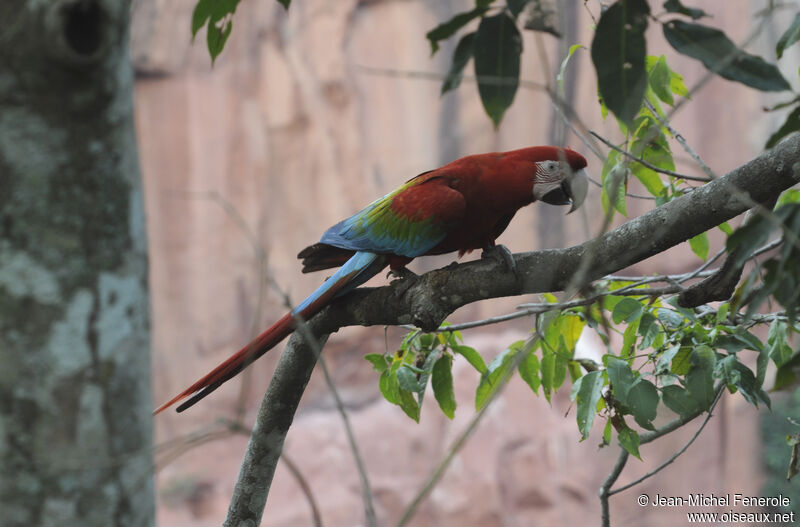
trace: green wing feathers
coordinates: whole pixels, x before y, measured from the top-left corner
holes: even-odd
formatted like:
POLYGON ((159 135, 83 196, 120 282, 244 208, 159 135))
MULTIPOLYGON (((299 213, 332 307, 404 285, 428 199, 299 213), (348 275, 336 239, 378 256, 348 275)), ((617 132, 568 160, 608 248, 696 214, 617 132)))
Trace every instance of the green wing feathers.
POLYGON ((433 172, 418 176, 392 192, 370 204, 358 213, 334 226, 323 235, 320 243, 349 250, 392 254, 409 257, 419 256, 434 247, 446 237, 449 229, 464 217, 466 206, 464 196, 448 184, 448 179, 433 172))

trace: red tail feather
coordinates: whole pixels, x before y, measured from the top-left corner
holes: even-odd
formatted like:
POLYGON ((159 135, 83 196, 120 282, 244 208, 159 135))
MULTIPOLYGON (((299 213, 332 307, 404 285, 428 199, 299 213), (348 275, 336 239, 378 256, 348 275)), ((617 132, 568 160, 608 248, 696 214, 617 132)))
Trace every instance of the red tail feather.
POLYGON ((197 394, 178 408, 179 412, 188 408, 203 398, 223 383, 236 375, 254 361, 271 349, 286 337, 294 331, 294 320, 291 314, 287 314, 241 349, 223 362, 213 370, 173 398, 155 410, 154 415, 159 413, 187 397, 197 394))
MULTIPOLYGON (((295 330, 295 321, 291 311, 244 347, 196 382, 169 401, 155 410, 154 416, 177 402, 189 397, 190 398, 175 410, 180 412, 192 406, 215 390, 224 383, 235 376, 253 362, 275 346, 295 330)), ((384 268, 387 262, 385 258, 372 253, 357 253, 349 261, 298 306, 300 317, 307 320, 315 315, 339 294, 363 283, 384 268)))

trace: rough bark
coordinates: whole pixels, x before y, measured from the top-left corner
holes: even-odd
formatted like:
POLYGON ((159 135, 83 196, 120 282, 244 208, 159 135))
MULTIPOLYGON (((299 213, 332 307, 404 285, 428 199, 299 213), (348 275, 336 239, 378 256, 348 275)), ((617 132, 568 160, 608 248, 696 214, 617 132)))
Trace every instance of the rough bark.
POLYGON ((132 76, 128 49, 129 3, 112 0, 30 0, 0 3, 0 205, 0 515, 3 526, 144 526, 153 524, 148 306, 146 276, 146 245, 140 181, 133 123, 132 76))
MULTIPOLYGON (((425 330, 437 329, 447 316, 460 307, 484 299, 561 290, 569 287, 578 268, 583 270, 582 282, 595 280, 662 252, 746 211, 756 203, 763 203, 775 198, 784 190, 800 182, 800 132, 786 139, 773 150, 765 153, 726 175, 590 241, 569 248, 537 251, 514 255, 518 276, 509 271, 503 263, 491 258, 428 272, 411 285, 400 283, 378 288, 361 288, 340 299, 314 317, 308 324, 309 331, 323 343, 329 334, 345 326, 413 324, 425 330)), ((259 524, 283 441, 315 362, 315 358, 301 336, 295 333, 288 343, 261 407, 242 467, 225 524, 229 527, 259 524)))

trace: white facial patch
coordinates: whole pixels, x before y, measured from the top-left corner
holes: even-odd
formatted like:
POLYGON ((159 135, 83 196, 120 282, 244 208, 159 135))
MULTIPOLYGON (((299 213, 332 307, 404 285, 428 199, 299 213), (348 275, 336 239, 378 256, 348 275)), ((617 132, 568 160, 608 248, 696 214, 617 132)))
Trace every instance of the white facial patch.
POLYGON ((561 162, 552 160, 536 162, 537 169, 536 178, 536 182, 540 184, 545 183, 559 182, 563 180, 565 176, 562 163, 561 162))

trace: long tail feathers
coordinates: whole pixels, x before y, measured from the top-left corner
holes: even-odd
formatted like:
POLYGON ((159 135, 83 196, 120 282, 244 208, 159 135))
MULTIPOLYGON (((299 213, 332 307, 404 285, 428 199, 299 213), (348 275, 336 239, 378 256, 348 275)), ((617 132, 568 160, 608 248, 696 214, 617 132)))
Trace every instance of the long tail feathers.
POLYGON ((291 312, 286 314, 274 324, 206 375, 154 411, 154 415, 159 413, 185 398, 190 397, 187 401, 177 407, 176 411, 181 412, 192 406, 204 398, 224 383, 235 376, 293 332, 296 326, 296 317, 307 320, 329 304, 332 299, 348 292, 362 284, 386 266, 386 258, 373 253, 357 252, 332 276, 291 312))

